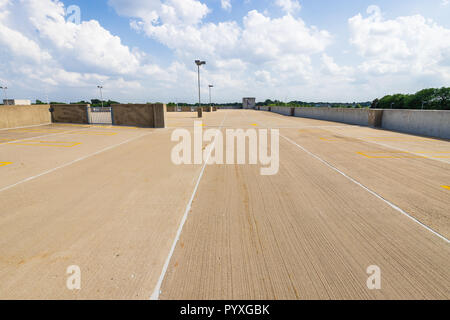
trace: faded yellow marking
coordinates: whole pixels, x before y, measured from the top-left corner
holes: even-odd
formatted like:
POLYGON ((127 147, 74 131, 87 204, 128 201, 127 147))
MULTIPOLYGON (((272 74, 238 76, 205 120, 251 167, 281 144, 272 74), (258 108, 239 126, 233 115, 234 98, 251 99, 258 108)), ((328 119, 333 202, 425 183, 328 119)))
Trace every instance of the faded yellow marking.
POLYGON ((257 124, 251 124, 251 125, 256 127, 257 126, 259 125, 257 124))
POLYGON ((441 187, 445 189, 450 190, 450 186, 442 185, 441 187))
POLYGON ((450 155, 439 155, 442 154, 450 154, 450 151, 413 151, 409 152, 405 151, 366 151, 364 152, 356 152, 358 154, 371 159, 393 159, 416 158, 450 158, 450 155))
POLYGON ((96 131, 98 132, 90 131, 78 131, 80 132, 74 131, 76 132, 71 132, 67 134, 78 135, 85 135, 102 136, 113 136, 118 134, 119 133, 113 132, 104 132, 96 131))
POLYGON ((337 137, 329 138, 321 137, 318 139, 329 142, 334 141, 332 142, 345 140, 347 138, 360 140, 365 141, 389 141, 394 142, 398 141, 398 142, 419 141, 428 141, 431 139, 422 138, 418 138, 410 137, 412 138, 406 137, 356 137, 345 136, 341 137, 337 137))
POLYGON ((13 131, 14 132, 25 132, 42 133, 53 133, 64 132, 67 130, 57 129, 18 129, 13 131))
POLYGON ((32 146, 56 147, 71 148, 82 144, 78 142, 57 141, 27 141, 25 142, 11 142, 6 144, 11 145, 32 146))
POLYGON ((0 162, 0 167, 6 166, 12 164, 12 162, 0 162))

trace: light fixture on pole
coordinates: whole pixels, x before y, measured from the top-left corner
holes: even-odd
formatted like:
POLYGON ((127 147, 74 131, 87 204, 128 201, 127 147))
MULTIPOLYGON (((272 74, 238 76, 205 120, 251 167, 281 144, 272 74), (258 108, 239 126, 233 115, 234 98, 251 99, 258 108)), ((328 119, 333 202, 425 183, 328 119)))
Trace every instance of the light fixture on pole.
POLYGON ((212 107, 211 91, 211 90, 214 86, 210 84, 209 87, 209 93, 210 107, 212 107))
POLYGON ((97 86, 98 89, 99 87, 101 99, 101 105, 103 109, 103 97, 102 92, 103 86, 97 86))
POLYGON ((195 60, 195 64, 197 65, 198 69, 198 86, 199 104, 198 110, 199 114, 199 117, 201 117, 201 112, 200 114, 201 106, 201 90, 200 73, 200 67, 201 65, 205 65, 206 63, 205 61, 197 60, 195 60))
POLYGON ((5 97, 5 101, 4 103, 5 105, 9 105, 7 95, 7 91, 5 91, 9 88, 5 86, 6 87, 0 86, 0 89, 3 89, 5 97))

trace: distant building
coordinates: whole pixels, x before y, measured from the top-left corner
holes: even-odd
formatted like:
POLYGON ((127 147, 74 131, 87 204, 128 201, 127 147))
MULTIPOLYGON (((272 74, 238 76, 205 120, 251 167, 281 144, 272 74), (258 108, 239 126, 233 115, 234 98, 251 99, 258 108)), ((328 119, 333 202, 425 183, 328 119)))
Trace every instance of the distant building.
POLYGON ((31 101, 30 100, 18 99, 4 99, 3 102, 4 105, 31 105, 31 101))
POLYGON ((255 109, 256 105, 256 98, 243 98, 243 109, 255 109))

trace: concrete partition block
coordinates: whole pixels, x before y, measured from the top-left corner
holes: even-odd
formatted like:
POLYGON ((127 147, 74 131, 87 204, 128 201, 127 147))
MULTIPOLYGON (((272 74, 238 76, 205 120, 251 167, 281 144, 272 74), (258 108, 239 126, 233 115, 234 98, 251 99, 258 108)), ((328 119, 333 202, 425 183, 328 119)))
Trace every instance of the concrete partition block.
POLYGON ((88 110, 89 104, 52 104, 50 108, 52 116, 52 122, 57 123, 66 123, 85 124, 89 124, 88 114, 88 110))
POLYGON ((369 110, 369 114, 368 123, 369 126, 375 128, 381 128, 382 126, 383 114, 383 110, 369 110))
POLYGON ((177 111, 177 107, 175 106, 167 106, 167 112, 176 112, 177 111))
POLYGON ((29 105, 25 106, 0 106, 0 128, 2 129, 20 127, 47 124, 51 122, 51 115, 49 111, 49 105, 29 105))
POLYGON ((165 128, 166 124, 166 118, 167 106, 164 104, 153 104, 152 106, 153 110, 154 118, 153 128, 165 128))
POLYGON ((118 105, 112 105, 113 120, 113 124, 116 125, 132 126, 152 128, 165 128, 166 120, 166 104, 122 104, 118 105))

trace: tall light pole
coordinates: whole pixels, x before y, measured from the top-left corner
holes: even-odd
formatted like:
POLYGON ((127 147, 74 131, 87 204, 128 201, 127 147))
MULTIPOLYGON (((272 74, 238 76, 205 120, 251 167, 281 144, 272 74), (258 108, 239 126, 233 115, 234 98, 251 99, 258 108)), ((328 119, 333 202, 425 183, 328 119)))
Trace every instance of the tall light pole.
POLYGON ((212 107, 211 91, 211 90, 214 86, 210 84, 209 87, 209 93, 210 107, 212 107))
POLYGON ((103 97, 102 92, 103 86, 96 86, 99 88, 100 92, 101 100, 101 105, 103 109, 103 97))
POLYGON ((195 62, 198 68, 198 86, 199 104, 199 109, 201 109, 201 90, 200 73, 200 67, 201 65, 205 65, 206 63, 205 61, 197 60, 195 60, 195 62))
POLYGON ((7 91, 5 91, 9 88, 5 86, 6 87, 0 86, 0 89, 3 89, 5 97, 5 103, 3 104, 8 105, 9 105, 7 97, 7 91))

